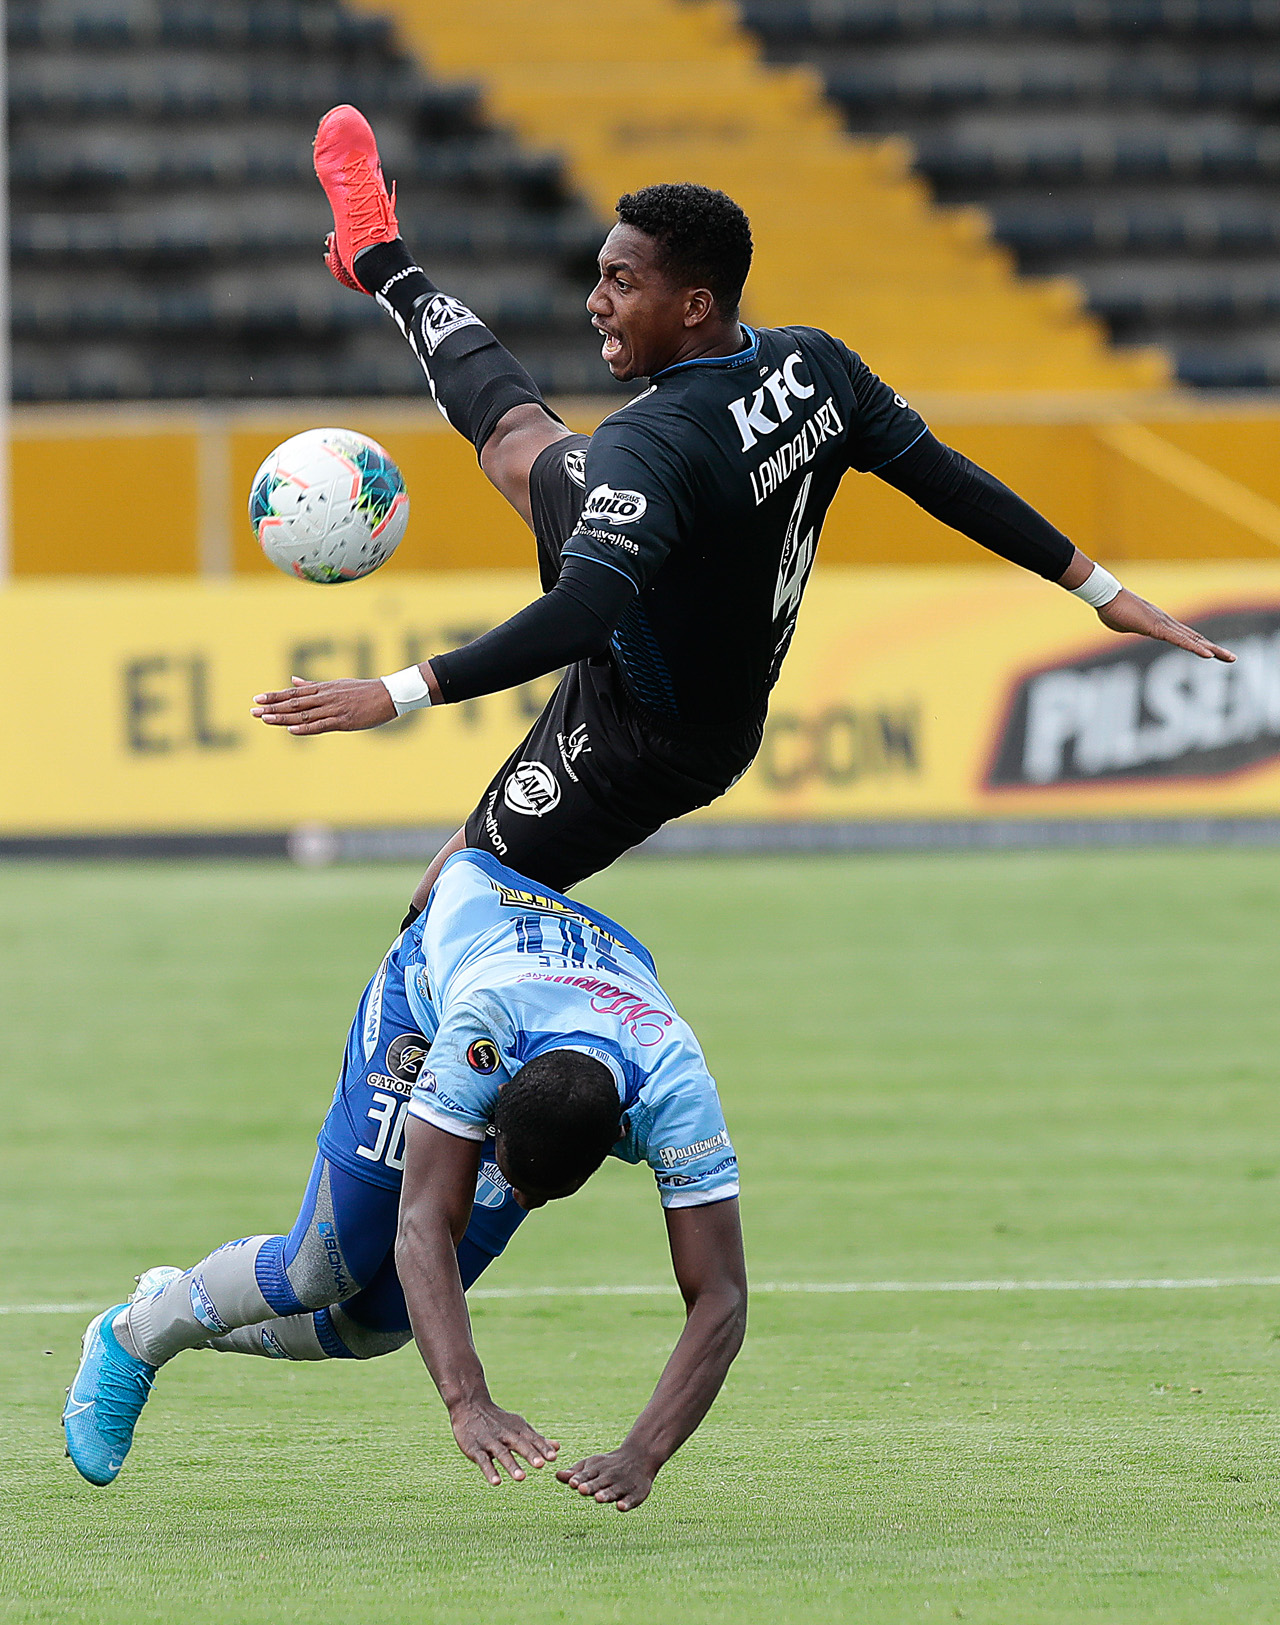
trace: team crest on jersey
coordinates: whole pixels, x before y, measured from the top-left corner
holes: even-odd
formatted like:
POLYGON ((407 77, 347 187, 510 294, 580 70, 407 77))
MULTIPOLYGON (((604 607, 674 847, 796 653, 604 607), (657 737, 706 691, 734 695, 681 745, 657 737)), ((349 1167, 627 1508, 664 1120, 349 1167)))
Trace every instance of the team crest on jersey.
POLYGON ((576 448, 565 452, 563 459, 563 466, 570 479, 580 487, 585 489, 585 450, 576 448))
POLYGON ((453 332, 470 325, 483 326, 479 317, 457 299, 445 294, 437 294, 431 297, 422 311, 419 327, 429 355, 433 355, 440 343, 453 332))
POLYGON ((476 1206, 488 1209, 501 1208, 512 1187, 493 1160, 487 1160, 482 1163, 478 1176, 474 1202, 476 1206))
POLYGON ((550 768, 538 761, 521 761, 508 776, 503 789, 503 802, 512 811, 529 816, 542 817, 558 805, 561 795, 559 782, 550 768))
POLYGON ((596 521, 612 525, 626 525, 637 521, 644 516, 647 509, 647 499, 642 493, 624 489, 614 489, 606 483, 598 486, 591 491, 587 498, 582 511, 582 519, 587 522, 596 521))
POLYGON ((467 1049, 467 1061, 472 1070, 487 1077, 497 1071, 500 1064, 500 1055, 496 1045, 489 1039, 481 1039, 473 1042, 467 1049))
POLYGON ((386 1058, 387 1072, 401 1082, 411 1084, 417 1081, 430 1047, 428 1041, 417 1033, 404 1033, 395 1038, 388 1048, 386 1058))

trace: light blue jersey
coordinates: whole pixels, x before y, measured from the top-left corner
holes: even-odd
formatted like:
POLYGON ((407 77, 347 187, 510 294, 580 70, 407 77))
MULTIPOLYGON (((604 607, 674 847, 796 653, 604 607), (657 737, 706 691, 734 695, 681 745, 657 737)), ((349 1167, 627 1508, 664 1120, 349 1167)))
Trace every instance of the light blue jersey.
POLYGON ((618 1083, 624 1133, 611 1154, 627 1162, 650 1164, 665 1207, 702 1205, 738 1195, 738 1168, 715 1087, 696 1039, 659 984, 651 955, 635 938, 602 914, 530 882, 485 853, 466 849, 447 860, 423 917, 405 932, 392 957, 421 1032, 431 1036, 430 1052, 412 1090, 407 1111, 449 1133, 482 1142, 490 1127, 500 1085, 533 1058, 552 1049, 577 1049, 603 1062, 618 1083))

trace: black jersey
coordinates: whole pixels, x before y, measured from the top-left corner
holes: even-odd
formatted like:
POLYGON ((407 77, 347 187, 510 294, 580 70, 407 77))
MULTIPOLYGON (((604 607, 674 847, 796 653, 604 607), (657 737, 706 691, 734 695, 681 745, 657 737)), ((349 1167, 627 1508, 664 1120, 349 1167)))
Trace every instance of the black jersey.
POLYGON ((750 344, 739 354, 680 363, 653 377, 649 388, 600 424, 586 448, 582 513, 563 547, 564 556, 584 556, 626 576, 639 591, 614 632, 611 650, 630 694, 649 710, 692 725, 744 721, 762 713, 793 633, 823 520, 846 470, 874 471, 896 458, 927 431, 921 418, 839 340, 813 327, 745 330, 750 344))

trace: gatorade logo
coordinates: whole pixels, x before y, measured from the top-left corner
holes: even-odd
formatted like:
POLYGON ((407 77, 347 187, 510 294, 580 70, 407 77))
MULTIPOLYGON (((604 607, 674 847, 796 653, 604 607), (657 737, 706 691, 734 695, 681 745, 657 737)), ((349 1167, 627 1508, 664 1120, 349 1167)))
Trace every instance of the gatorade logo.
POLYGON ((430 1048, 429 1043, 418 1033, 406 1033, 398 1036, 388 1047, 386 1062, 388 1072, 396 1079, 408 1085, 416 1082, 430 1048))

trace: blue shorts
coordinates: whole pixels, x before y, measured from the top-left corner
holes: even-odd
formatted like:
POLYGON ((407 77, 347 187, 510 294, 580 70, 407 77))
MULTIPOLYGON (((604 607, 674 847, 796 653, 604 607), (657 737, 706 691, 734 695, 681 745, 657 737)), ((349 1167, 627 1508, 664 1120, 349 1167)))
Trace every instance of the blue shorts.
MULTIPOLYGON (((332 1104, 318 1136, 318 1157, 294 1228, 284 1245, 282 1263, 289 1263, 315 1219, 315 1200, 324 1161, 329 1164, 333 1219, 343 1256, 361 1292, 343 1303, 344 1311, 363 1324, 382 1330, 408 1329, 408 1316, 393 1265, 409 1094, 431 1044, 409 1011, 397 943, 366 989, 352 1023, 332 1104)), ((527 1214, 497 1166, 491 1137, 483 1143, 473 1211, 457 1255, 464 1288, 469 1286, 503 1249, 527 1214)))

